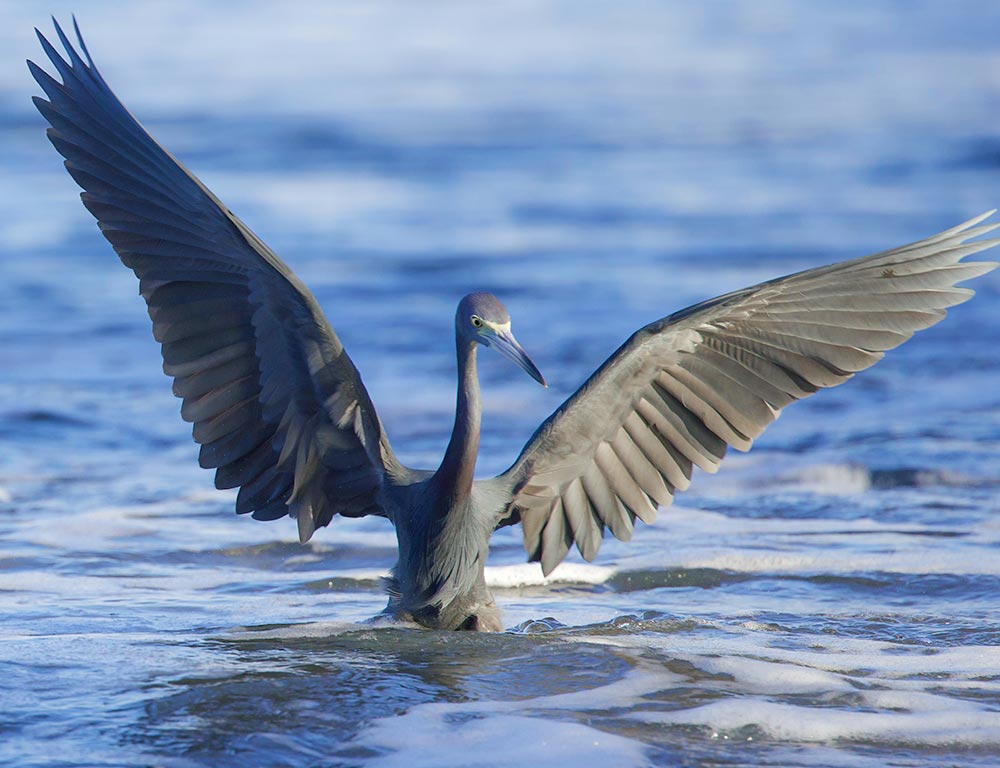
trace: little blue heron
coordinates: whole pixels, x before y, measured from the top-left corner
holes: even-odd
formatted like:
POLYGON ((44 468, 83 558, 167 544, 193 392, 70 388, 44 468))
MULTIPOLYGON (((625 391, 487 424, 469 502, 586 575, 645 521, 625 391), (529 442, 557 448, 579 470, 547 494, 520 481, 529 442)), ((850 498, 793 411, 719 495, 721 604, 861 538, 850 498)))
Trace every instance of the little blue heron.
POLYGON ((458 372, 457 411, 449 444, 437 471, 413 470, 398 462, 358 372, 308 289, 285 264, 194 176, 152 138, 121 104, 95 67, 74 20, 79 52, 56 23, 67 60, 39 32, 38 36, 62 83, 29 61, 29 69, 49 99, 34 98, 50 127, 47 134, 83 192, 81 198, 124 264, 135 272, 184 419, 192 423, 201 466, 214 469, 217 488, 239 488, 235 511, 263 520, 294 516, 302 543, 334 517, 384 516, 395 526, 399 555, 390 580, 387 615, 433 628, 496 631, 503 625, 483 575, 491 536, 499 527, 521 523, 526 554, 549 575, 574 543, 588 562, 596 556, 606 527, 617 539, 629 541, 637 518, 647 523, 690 483, 693 467, 715 473, 729 445, 745 451, 787 404, 849 379, 974 293, 955 284, 993 270, 992 262, 960 262, 963 257, 997 244, 998 240, 967 241, 995 228, 979 225, 985 215, 911 245, 790 275, 697 304, 639 329, 540 426, 511 467, 496 478, 474 480, 480 433, 480 396, 475 357, 480 346, 496 349, 544 385, 542 376, 514 338, 504 304, 487 292, 462 298, 455 319, 458 372))

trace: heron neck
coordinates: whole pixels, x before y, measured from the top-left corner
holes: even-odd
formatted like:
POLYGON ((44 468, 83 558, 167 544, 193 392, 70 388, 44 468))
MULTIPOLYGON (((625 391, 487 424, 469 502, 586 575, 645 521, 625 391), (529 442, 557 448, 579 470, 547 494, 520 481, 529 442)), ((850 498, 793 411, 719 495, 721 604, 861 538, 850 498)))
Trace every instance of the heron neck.
POLYGON ((451 504, 470 497, 479 445, 481 414, 480 392, 476 366, 476 344, 459 339, 457 343, 458 363, 458 389, 455 421, 452 434, 444 458, 436 476, 442 484, 441 490, 448 497, 451 504))

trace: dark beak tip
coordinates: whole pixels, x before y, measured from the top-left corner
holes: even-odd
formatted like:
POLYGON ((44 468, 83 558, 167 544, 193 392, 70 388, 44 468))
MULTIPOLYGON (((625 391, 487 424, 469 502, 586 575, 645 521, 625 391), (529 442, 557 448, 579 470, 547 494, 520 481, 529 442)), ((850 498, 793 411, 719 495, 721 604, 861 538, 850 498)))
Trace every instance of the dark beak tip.
POLYGON ((534 364, 529 362, 529 364, 525 366, 525 370, 529 375, 532 378, 540 384, 544 388, 548 388, 548 385, 544 377, 538 368, 534 364))

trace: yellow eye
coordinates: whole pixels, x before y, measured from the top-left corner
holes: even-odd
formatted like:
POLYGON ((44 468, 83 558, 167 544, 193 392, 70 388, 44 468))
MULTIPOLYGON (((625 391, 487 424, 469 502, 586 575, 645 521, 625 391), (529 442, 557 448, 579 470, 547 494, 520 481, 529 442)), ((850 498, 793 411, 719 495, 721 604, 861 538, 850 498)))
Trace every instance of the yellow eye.
POLYGON ((471 322, 474 327, 479 328, 483 327, 484 322, 479 316, 473 315, 471 318, 471 322))

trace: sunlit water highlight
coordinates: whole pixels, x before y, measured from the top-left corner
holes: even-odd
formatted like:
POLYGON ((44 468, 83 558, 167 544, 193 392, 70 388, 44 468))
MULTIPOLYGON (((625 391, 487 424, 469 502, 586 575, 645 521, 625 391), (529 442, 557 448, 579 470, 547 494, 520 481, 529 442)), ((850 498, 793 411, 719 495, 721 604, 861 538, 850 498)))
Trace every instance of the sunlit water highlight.
MULTIPOLYGON (((734 455, 627 545, 607 541, 594 565, 573 556, 547 581, 524 558, 515 530, 497 535, 488 572, 510 630, 495 636, 437 633, 365 623, 385 604, 379 581, 394 561, 394 537, 383 521, 338 521, 301 547, 291 523, 258 524, 232 515, 233 494, 213 491, 169 391, 134 282, 95 231, 42 131, 23 58, 40 56, 30 28, 47 22, 29 3, 0 9, 0 470, 0 763, 16 766, 334 766, 995 765, 1000 754, 1000 361, 1000 276, 979 280, 977 297, 853 382, 790 409, 749 455, 734 455)), ((553 1, 527 4, 307 3, 120 5, 98 1, 76 11, 104 75, 142 121, 225 199, 312 287, 362 373, 399 454, 411 465, 433 466, 447 441, 453 404, 451 313, 463 292, 493 289, 511 308, 517 333, 553 386, 546 392, 500 360, 484 359, 483 475, 503 470, 540 421, 637 326, 696 300, 768 277, 914 240, 1000 204, 999 10, 993 3, 585 4, 553 1)))

